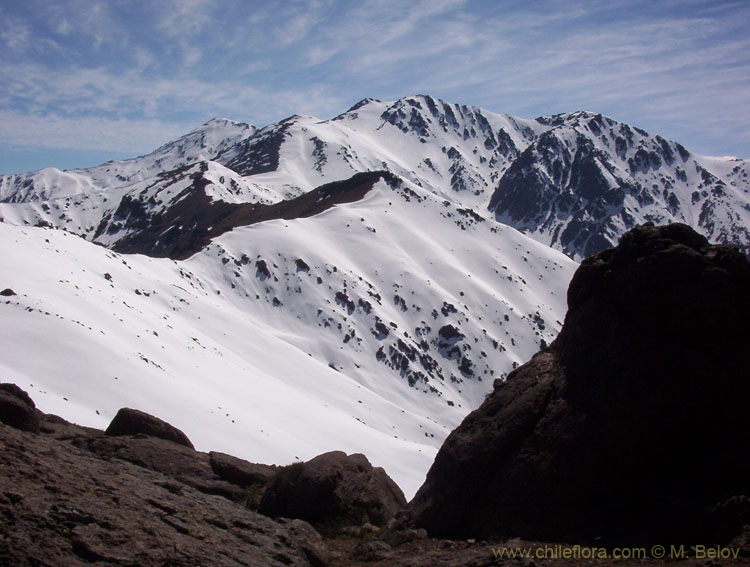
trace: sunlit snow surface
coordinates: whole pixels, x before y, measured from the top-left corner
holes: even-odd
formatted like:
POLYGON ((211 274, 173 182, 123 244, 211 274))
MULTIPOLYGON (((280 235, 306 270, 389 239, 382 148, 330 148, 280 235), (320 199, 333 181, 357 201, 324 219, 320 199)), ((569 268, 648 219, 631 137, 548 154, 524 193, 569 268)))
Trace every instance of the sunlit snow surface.
POLYGON ((162 417, 184 430, 199 449, 225 451, 257 462, 286 463, 335 449, 363 453, 393 476, 409 497, 418 489, 444 436, 489 392, 493 379, 531 357, 543 338, 549 342, 558 330, 565 311, 565 290, 576 264, 562 255, 504 226, 489 222, 460 226, 464 218, 427 191, 412 186, 422 200, 408 199, 380 181, 365 199, 306 219, 268 222, 227 233, 202 252, 183 262, 118 254, 62 231, 0 224, 0 235, 6 251, 0 259, 1 287, 10 287, 19 295, 3 298, 0 334, 2 379, 27 387, 41 409, 90 426, 105 427, 120 406, 135 407, 162 417), (420 328, 446 378, 412 385, 375 357, 380 346, 414 337, 420 328), (467 379, 457 369, 459 361, 441 356, 434 342, 439 327, 453 322, 461 330, 477 375, 467 379), (377 316, 390 331, 387 340, 379 339, 373 332, 377 316), (272 277, 257 273, 256 259, 265 260, 272 277), (343 290, 356 307, 353 312, 335 296, 343 290), (538 313, 545 324, 541 331, 530 315, 538 313), (373 306, 368 315, 359 306, 359 298, 373 306), (455 306, 457 312, 441 313, 445 303, 455 306), (300 258, 310 270, 298 268, 300 258))
MULTIPOLYGON (((504 376, 556 336, 564 317, 566 289, 577 263, 547 245, 561 248, 561 235, 573 219, 612 243, 635 222, 687 222, 714 240, 746 242, 750 234, 749 161, 696 156, 675 143, 585 111, 530 121, 418 95, 393 102, 366 100, 330 121, 298 115, 261 129, 218 118, 145 156, 75 171, 46 170, 0 177, 0 289, 11 288, 19 295, 0 298, 0 380, 16 382, 29 391, 41 409, 90 426, 105 427, 119 407, 129 406, 153 413, 183 429, 199 449, 225 451, 253 461, 285 464, 334 449, 364 453, 393 477, 409 497, 416 491, 444 438, 491 389, 493 380, 504 376), (401 185, 380 182, 359 202, 341 205, 306 219, 269 221, 227 232, 185 262, 116 254, 107 249, 137 230, 122 199, 142 204, 150 220, 179 205, 200 179, 207 195, 215 201, 268 204, 297 196, 321 185, 373 170, 388 170, 402 179, 401 185), (550 204, 581 189, 570 179, 557 179, 584 146, 590 154, 588 178, 598 178, 623 204, 583 200, 576 215, 550 204), (520 217, 487 208, 502 178, 509 173, 551 191, 528 203, 520 217), (59 230, 31 228, 43 223, 59 230)), ((582 247, 570 253, 580 259, 582 247)))

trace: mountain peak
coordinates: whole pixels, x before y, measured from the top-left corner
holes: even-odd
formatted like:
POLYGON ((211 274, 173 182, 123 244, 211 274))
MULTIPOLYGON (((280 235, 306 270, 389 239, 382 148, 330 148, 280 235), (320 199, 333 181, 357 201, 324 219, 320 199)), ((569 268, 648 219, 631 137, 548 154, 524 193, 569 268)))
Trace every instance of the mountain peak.
POLYGON ((356 103, 343 113, 341 114, 347 114, 345 113, 353 112, 369 104, 374 103, 381 103, 381 100, 370 97, 366 97, 356 103))
POLYGON ((232 120, 227 118, 221 117, 215 117, 210 119, 205 122, 199 127, 194 129, 193 132, 204 129, 207 127, 221 127, 246 128, 254 128, 249 124, 244 122, 240 122, 232 120))

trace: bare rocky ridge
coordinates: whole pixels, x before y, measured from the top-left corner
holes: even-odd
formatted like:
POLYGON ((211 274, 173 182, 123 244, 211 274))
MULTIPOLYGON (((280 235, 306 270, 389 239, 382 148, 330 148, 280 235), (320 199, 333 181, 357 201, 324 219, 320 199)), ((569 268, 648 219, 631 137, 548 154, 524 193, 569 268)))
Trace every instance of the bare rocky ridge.
POLYGON ((584 260, 568 290, 569 309, 559 338, 503 381, 496 380, 492 394, 447 439, 410 507, 417 524, 438 537, 520 537, 544 540, 617 544, 654 542, 727 543, 750 523, 748 503, 750 468, 747 446, 750 417, 746 407, 750 394, 746 355, 750 309, 750 263, 734 248, 712 244, 685 225, 643 226, 624 235, 618 246, 584 260))
POLYGON ((145 191, 136 197, 125 196, 114 214, 102 220, 97 230, 97 235, 107 231, 128 230, 128 234, 112 247, 120 253, 141 253, 156 257, 169 257, 175 259, 184 259, 199 251, 213 239, 236 227, 250 225, 268 220, 302 218, 321 213, 337 204, 353 202, 363 198, 381 177, 390 183, 397 183, 397 178, 389 172, 381 171, 358 173, 347 179, 322 185, 298 197, 269 205, 257 203, 231 203, 213 200, 206 194, 205 189, 209 182, 204 178, 205 166, 194 172, 187 166, 180 170, 163 174, 178 181, 190 174, 191 185, 177 198, 172 206, 156 211, 150 211, 145 191))

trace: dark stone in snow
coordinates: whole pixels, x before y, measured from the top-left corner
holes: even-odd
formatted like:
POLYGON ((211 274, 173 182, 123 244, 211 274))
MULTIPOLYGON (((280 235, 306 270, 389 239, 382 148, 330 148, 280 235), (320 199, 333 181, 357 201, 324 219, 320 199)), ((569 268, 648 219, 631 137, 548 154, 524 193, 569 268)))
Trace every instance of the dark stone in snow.
POLYGON ((256 275, 259 279, 264 280, 270 278, 271 274, 269 270, 265 261, 261 259, 256 262, 256 275))
POLYGON ((438 334, 441 343, 444 343, 448 345, 451 345, 465 337, 455 326, 449 324, 445 325, 439 329, 438 334))

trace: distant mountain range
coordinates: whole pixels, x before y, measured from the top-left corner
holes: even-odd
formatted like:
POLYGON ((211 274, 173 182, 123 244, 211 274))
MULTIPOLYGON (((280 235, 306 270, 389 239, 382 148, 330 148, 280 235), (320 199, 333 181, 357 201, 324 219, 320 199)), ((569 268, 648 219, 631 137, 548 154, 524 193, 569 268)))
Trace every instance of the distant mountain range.
POLYGON ((441 441, 502 377, 555 337, 565 316, 567 283, 581 258, 614 244, 625 231, 645 221, 687 223, 711 239, 750 251, 750 164, 745 160, 696 156, 676 143, 599 115, 583 112, 526 120, 417 95, 388 103, 367 98, 332 120, 295 116, 263 128, 218 118, 142 157, 72 172, 53 169, 0 177, 0 229, 4 244, 0 287, 10 291, 0 304, 3 378, 29 390, 42 409, 81 423, 104 428, 119 407, 131 405, 158 414, 183 429, 199 448, 208 447, 263 462, 303 460, 330 449, 362 452, 388 471, 409 496, 419 487, 441 441))
POLYGON ((701 231, 712 241, 733 244, 747 253, 750 240, 750 166, 747 160, 696 156, 677 143, 599 115, 581 112, 525 120, 419 95, 390 103, 365 99, 331 121, 297 115, 261 129, 218 118, 143 157, 82 170, 61 172, 51 168, 24 175, 7 175, 0 178, 0 198, 4 220, 17 224, 45 222, 85 236, 89 239, 111 247, 183 200, 191 186, 213 199, 233 203, 272 203, 300 195, 325 182, 345 180, 358 172, 384 170, 470 208, 486 218, 487 208, 497 219, 578 260, 615 243, 621 233, 648 220, 656 223, 683 222, 701 231))

